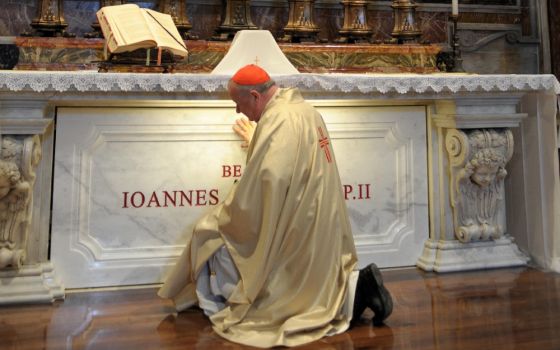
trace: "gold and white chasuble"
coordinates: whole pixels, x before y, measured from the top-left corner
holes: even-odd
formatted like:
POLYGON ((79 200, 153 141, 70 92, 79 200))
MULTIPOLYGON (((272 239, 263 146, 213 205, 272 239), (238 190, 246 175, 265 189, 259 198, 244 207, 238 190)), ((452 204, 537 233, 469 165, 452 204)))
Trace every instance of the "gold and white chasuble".
POLYGON ((347 294, 349 276, 357 262, 354 243, 335 159, 326 127, 319 113, 304 100, 298 89, 279 89, 265 108, 248 149, 247 162, 243 175, 234 186, 226 199, 198 221, 193 231, 189 233, 187 247, 158 293, 161 297, 173 299, 179 312, 196 304, 196 278, 210 256, 225 243, 241 278, 223 309, 210 317, 214 330, 223 337, 235 342, 258 347, 294 346, 313 341, 327 335, 346 331, 351 318, 341 310, 347 294))

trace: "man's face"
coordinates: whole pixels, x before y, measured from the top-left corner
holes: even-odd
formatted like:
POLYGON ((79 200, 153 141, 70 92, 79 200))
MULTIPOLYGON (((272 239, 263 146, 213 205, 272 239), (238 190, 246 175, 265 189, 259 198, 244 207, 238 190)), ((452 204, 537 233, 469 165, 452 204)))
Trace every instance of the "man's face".
POLYGON ((258 96, 255 96, 256 90, 253 94, 253 91, 249 92, 241 90, 232 85, 228 86, 228 91, 231 99, 235 102, 236 106, 236 113, 242 113, 247 116, 249 120, 257 122, 260 116, 260 112, 258 104, 258 96))

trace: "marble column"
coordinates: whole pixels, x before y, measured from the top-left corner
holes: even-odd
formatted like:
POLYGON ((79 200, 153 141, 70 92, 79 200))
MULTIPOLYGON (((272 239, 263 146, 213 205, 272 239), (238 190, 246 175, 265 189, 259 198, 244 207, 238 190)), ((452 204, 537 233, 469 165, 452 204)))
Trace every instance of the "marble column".
POLYGON ((26 101, 3 101, 0 116, 0 255, 0 304, 6 304, 26 302, 50 302, 64 297, 63 287, 56 275, 53 267, 48 258, 50 202, 50 170, 52 162, 52 149, 47 141, 47 157, 42 157, 44 140, 50 138, 52 133, 52 120, 42 118, 47 108, 46 103, 26 101))
POLYGON ((466 99, 451 101, 437 101, 430 112, 428 129, 430 184, 430 237, 425 243, 423 252, 416 265, 427 271, 443 272, 525 265, 529 259, 517 247, 512 236, 508 234, 506 222, 506 201, 504 187, 504 180, 507 176, 506 165, 512 157, 514 146, 511 128, 517 128, 526 114, 516 112, 519 101, 515 99, 493 99, 489 97, 474 100, 466 99))

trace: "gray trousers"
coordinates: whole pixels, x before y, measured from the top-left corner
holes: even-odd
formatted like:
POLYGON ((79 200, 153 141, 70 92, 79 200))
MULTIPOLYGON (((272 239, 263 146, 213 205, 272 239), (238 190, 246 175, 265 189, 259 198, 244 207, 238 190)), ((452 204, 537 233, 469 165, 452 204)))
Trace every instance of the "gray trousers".
MULTIPOLYGON (((226 307, 227 300, 231 295, 239 280, 239 274, 229 253, 226 247, 224 245, 212 255, 203 268, 197 278, 197 284, 196 291, 199 302, 199 306, 207 316, 210 316, 226 307)), ((341 311, 350 320, 352 317, 353 306, 359 271, 354 270, 349 277, 349 286, 346 298, 341 311)))

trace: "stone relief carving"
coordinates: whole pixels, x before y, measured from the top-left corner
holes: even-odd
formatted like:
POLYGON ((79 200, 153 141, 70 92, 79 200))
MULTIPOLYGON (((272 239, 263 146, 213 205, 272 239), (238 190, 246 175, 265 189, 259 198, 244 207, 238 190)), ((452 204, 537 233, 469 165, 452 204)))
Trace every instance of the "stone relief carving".
MULTIPOLYGON (((486 30, 482 29, 478 30, 461 30, 459 37, 459 41, 461 48, 464 52, 475 52, 489 44, 501 38, 505 38, 505 41, 510 44, 516 44, 523 41, 521 31, 517 28, 513 27, 508 30, 498 31, 486 30)), ((484 26, 480 25, 483 29, 484 26)))
POLYGON ((19 270, 25 260, 29 227, 32 210, 32 190, 35 179, 35 169, 41 158, 40 136, 6 136, 0 135, 0 143, 1 147, 0 156, 0 269, 11 267, 19 270))
POLYGON ((446 136, 446 147, 449 158, 450 184, 450 194, 455 234, 456 238, 462 242, 467 242, 498 239, 504 235, 504 228, 501 223, 505 212, 504 201, 504 179, 507 174, 505 166, 511 158, 513 151, 513 137, 511 131, 504 129, 488 129, 465 131, 450 129, 446 136))

